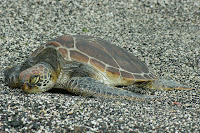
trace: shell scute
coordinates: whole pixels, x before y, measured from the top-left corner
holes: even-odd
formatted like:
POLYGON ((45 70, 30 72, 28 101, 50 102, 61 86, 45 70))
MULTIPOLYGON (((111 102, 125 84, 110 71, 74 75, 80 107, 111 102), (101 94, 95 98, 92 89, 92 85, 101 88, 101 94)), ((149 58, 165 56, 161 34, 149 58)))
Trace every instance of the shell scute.
POLYGON ((120 68, 119 67, 115 61, 110 54, 105 48, 98 44, 93 41, 91 41, 83 39, 76 39, 76 46, 79 51, 80 49, 80 51, 85 53, 91 57, 92 57, 101 61, 114 67, 120 68))
POLYGON ((105 71, 105 65, 99 61, 95 59, 90 59, 90 64, 91 64, 96 68, 103 72, 105 71))
POLYGON ((59 48, 58 51, 59 51, 63 58, 68 59, 69 58, 68 55, 68 51, 64 48, 59 48))
POLYGON ((70 50, 70 56, 71 60, 75 60, 79 62, 81 62, 88 63, 89 59, 89 57, 75 50, 70 50))
POLYGON ((149 71, 145 64, 138 59, 138 58, 133 55, 129 53, 123 49, 114 45, 113 45, 108 42, 103 40, 97 39, 97 42, 102 45, 105 49, 107 49, 113 58, 114 58, 121 68, 127 71, 134 73, 141 73, 143 72, 148 73, 149 71))
POLYGON ((123 71, 121 71, 121 76, 128 79, 134 79, 133 75, 130 73, 123 71))
POLYGON ((119 78, 120 78, 120 74, 119 69, 117 69, 113 67, 107 67, 106 70, 106 74, 107 76, 111 81, 118 82, 119 78))

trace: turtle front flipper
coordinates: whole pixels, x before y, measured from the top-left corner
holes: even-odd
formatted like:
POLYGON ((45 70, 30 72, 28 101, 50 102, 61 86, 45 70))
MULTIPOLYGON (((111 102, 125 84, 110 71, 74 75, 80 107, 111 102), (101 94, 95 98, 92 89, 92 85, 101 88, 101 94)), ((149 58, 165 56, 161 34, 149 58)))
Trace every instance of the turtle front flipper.
POLYGON ((160 80, 157 80, 153 82, 150 82, 144 87, 150 89, 155 89, 160 90, 158 89, 167 90, 193 90, 196 88, 192 88, 186 85, 183 85, 175 81, 162 79, 158 79, 160 80))
POLYGON ((84 96, 92 97, 109 98, 118 98, 127 99, 131 100, 137 98, 154 98, 157 96, 153 96, 143 95, 137 94, 130 91, 119 89, 117 89, 113 87, 107 86, 104 84, 90 77, 73 77, 67 82, 66 86, 67 85, 66 87, 68 91, 74 93, 78 95, 80 94, 84 96))
POLYGON ((19 88, 20 86, 19 77, 20 71, 20 67, 19 66, 15 66, 13 67, 9 67, 5 69, 4 74, 5 79, 5 83, 7 83, 10 88, 19 88))

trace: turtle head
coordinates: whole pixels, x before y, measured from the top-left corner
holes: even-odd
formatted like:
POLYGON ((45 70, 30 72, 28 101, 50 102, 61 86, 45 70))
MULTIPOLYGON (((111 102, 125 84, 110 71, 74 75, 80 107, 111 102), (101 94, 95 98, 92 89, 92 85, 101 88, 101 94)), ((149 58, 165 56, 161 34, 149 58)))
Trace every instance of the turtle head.
POLYGON ((20 83, 21 87, 22 90, 29 93, 42 92, 44 92, 50 90, 54 85, 57 79, 57 78, 56 74, 51 66, 52 65, 50 65, 46 63, 38 63, 38 64, 25 70, 20 73, 19 78, 20 83))

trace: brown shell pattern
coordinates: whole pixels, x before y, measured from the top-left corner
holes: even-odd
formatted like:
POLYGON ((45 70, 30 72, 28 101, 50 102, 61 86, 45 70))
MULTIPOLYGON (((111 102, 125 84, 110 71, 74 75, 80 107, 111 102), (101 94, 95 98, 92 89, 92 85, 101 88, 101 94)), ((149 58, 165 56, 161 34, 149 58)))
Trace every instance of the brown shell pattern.
MULTIPOLYGON (((155 80, 157 79, 155 75, 149 72, 149 70, 145 64, 132 54, 128 52, 121 48, 111 44, 108 42, 101 39, 89 36, 81 35, 77 35, 73 36, 61 36, 51 41, 46 44, 46 47, 53 47, 57 49, 63 57, 64 59, 69 60, 75 60, 81 62, 87 63, 92 66, 96 68, 102 72, 111 80, 115 82, 122 82, 120 83, 126 82, 125 84, 127 84, 127 82, 136 82, 149 81, 155 80)), ((39 54, 39 53, 43 48, 41 48, 35 52, 31 55, 39 54)))

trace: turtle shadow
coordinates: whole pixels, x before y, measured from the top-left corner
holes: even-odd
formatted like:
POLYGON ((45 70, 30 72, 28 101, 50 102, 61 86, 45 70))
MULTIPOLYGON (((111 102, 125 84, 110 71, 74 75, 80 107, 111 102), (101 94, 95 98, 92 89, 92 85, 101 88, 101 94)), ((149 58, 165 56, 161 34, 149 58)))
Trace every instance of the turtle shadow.
POLYGON ((51 93, 64 94, 72 95, 76 96, 76 95, 64 89, 54 88, 51 89, 46 92, 51 93))
MULTIPOLYGON (((62 94, 72 96, 82 96, 80 94, 76 94, 72 92, 67 91, 69 90, 57 88, 53 88, 49 90, 48 89, 47 93, 56 94, 62 94)), ((94 96, 86 96, 84 97, 90 98, 94 98, 94 96)))

